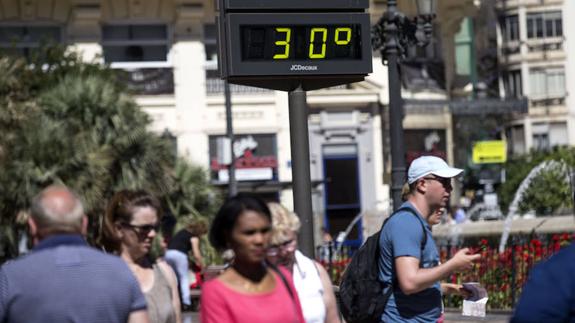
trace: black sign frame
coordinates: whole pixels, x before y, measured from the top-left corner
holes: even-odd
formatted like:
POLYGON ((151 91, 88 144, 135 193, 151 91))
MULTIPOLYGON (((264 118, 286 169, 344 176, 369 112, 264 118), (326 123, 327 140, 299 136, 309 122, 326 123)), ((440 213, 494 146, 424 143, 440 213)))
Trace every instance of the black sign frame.
POLYGON ((369 0, 286 0, 277 1, 271 0, 225 0, 224 5, 227 10, 272 10, 276 11, 291 10, 338 10, 369 9, 369 0))
POLYGON ((369 4, 369 0, 304 0, 284 1, 262 0, 218 0, 218 6, 219 14, 216 18, 218 29, 218 69, 222 79, 227 79, 230 83, 284 91, 291 91, 299 87, 305 91, 362 81, 366 75, 372 72, 371 25, 367 11, 369 4), (359 24, 361 29, 361 60, 315 62, 317 69, 297 68, 290 72, 291 66, 295 64, 310 63, 307 59, 305 62, 289 61, 245 62, 241 60, 241 52, 238 22, 246 22, 246 17, 252 18, 248 24, 272 24, 283 23, 287 25, 310 24, 319 25, 328 23, 333 24, 359 24))
POLYGON ((226 40, 228 48, 237 49, 230 52, 227 58, 228 73, 231 80, 238 77, 295 76, 306 77, 323 75, 360 74, 369 74, 372 68, 371 61, 370 30, 369 15, 365 13, 234 13, 228 15, 227 33, 228 37, 226 40), (331 25, 336 24, 349 25, 356 24, 361 26, 361 50, 362 58, 358 60, 285 60, 263 61, 242 61, 241 46, 240 25, 277 25, 331 25), (369 57, 367 61, 364 56, 369 57))

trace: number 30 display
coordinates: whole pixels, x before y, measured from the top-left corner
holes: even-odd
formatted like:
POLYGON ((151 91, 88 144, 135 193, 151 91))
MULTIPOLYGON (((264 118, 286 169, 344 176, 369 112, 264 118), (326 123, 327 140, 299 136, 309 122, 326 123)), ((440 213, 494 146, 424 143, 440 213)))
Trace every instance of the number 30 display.
MULTIPOLYGON (((328 28, 319 27, 311 28, 310 35, 308 58, 317 59, 325 58, 326 54, 326 44, 328 32, 328 28), (321 48, 318 54, 316 48, 319 42, 321 48), (321 43, 316 40, 321 39, 321 43)), ((284 52, 273 55, 273 59, 285 59, 289 58, 291 35, 291 28, 286 28, 276 27, 276 33, 285 33, 285 40, 277 40, 275 43, 276 46, 284 46, 284 52)), ((348 45, 350 41, 352 32, 350 27, 340 27, 335 29, 334 42, 338 45, 348 45)))
POLYGON ((298 25, 296 26, 242 26, 241 31, 243 47, 242 58, 247 61, 270 60, 340 60, 359 59, 361 51, 360 45, 361 41, 360 29, 358 25, 339 26, 335 25, 327 26, 298 25))

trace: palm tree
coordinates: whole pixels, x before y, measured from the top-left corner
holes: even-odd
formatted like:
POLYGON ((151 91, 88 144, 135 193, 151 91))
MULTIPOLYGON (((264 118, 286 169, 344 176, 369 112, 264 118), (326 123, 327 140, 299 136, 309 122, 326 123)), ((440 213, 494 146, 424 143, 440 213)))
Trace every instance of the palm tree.
POLYGON ((206 177, 201 177, 201 171, 181 160, 175 169, 172 152, 167 141, 158 135, 147 130, 151 119, 140 109, 106 66, 82 62, 74 55, 51 49, 46 49, 46 54, 37 56, 40 61, 30 63, 22 59, 6 57, 0 59, 0 165, 0 233, 6 242, 0 238, 0 260, 14 256, 17 233, 23 226, 14 226, 18 215, 28 209, 30 199, 42 188, 53 183, 62 183, 76 191, 83 199, 87 213, 91 220, 90 241, 97 236, 102 213, 107 199, 117 190, 126 188, 133 189, 145 189, 165 200, 167 205, 181 204, 185 214, 194 209, 197 217, 204 211, 211 211, 215 200, 207 198, 212 194, 206 177), (186 167, 194 169, 192 180, 180 181, 178 170, 186 167))
POLYGON ((174 184, 172 188, 165 198, 166 204, 169 212, 178 218, 187 218, 196 219, 203 218, 205 214, 213 214, 217 211, 216 208, 220 204, 221 196, 210 186, 207 172, 204 168, 190 164, 187 160, 181 158, 177 160, 174 170, 174 184))

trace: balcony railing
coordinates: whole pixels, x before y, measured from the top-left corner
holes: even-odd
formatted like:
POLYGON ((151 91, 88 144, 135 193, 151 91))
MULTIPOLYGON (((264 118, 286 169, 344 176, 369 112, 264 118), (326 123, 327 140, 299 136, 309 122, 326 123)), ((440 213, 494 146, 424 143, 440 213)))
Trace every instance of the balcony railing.
POLYGON ((122 82, 126 84, 127 88, 135 94, 138 95, 174 94, 174 77, 172 68, 130 68, 128 69, 118 69, 118 77, 122 82))
POLYGON ((520 6, 533 6, 556 5, 563 4, 564 0, 499 0, 495 2, 495 8, 502 10, 510 10, 515 9, 520 6))
MULTIPOLYGON (((224 93, 224 82, 222 79, 214 77, 207 77, 206 80, 206 89, 207 95, 219 95, 224 93)), ((265 93, 271 93, 271 90, 254 87, 232 84, 230 84, 230 90, 232 94, 236 94, 240 95, 244 94, 265 93)))
POLYGON ((540 97, 531 97, 530 99, 532 108, 533 107, 538 107, 557 106, 561 106, 565 104, 565 96, 563 95, 556 95, 558 96, 540 97))
POLYGON ((502 51, 501 51, 503 55, 510 55, 519 54, 520 52, 520 46, 519 42, 515 41, 512 42, 504 43, 502 47, 502 51))
POLYGON ((528 40, 527 43, 528 48, 529 52, 550 51, 556 51, 563 50, 563 42, 564 42, 562 38, 552 38, 554 39, 540 40, 535 41, 533 40, 528 40))

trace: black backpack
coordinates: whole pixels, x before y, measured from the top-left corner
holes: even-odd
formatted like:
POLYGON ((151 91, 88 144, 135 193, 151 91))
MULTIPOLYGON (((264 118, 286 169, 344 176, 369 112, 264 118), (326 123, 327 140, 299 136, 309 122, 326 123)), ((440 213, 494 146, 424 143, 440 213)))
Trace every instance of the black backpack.
POLYGON ((384 294, 383 292, 387 286, 379 280, 379 270, 378 261, 380 253, 379 244, 379 239, 383 228, 389 219, 400 211, 407 211, 416 216, 421 224, 423 230, 424 236, 421 243, 421 250, 422 254, 427 240, 427 234, 423 223, 412 209, 407 207, 403 207, 395 211, 391 216, 387 218, 378 232, 369 237, 363 245, 356 251, 343 275, 339 290, 339 298, 338 300, 339 308, 344 318, 347 323, 363 323, 380 322, 388 300, 394 288, 391 285, 384 294))

